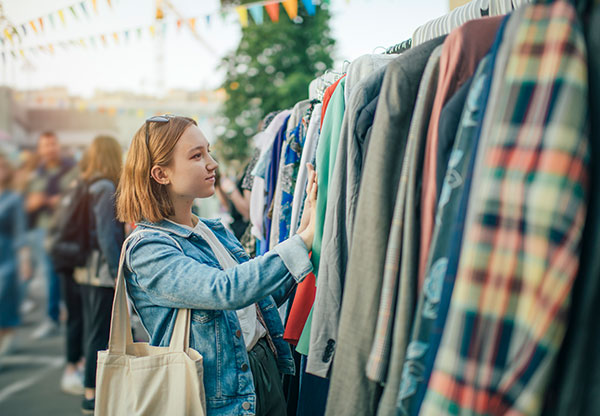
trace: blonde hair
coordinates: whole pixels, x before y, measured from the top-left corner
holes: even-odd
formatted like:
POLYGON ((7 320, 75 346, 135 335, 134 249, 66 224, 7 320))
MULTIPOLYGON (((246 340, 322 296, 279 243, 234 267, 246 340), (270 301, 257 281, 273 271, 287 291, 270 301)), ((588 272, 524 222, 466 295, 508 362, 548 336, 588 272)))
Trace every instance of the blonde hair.
POLYGON ((0 165, 3 165, 3 168, 7 171, 6 176, 0 185, 0 187, 6 188, 8 189, 12 189, 14 184, 13 182, 15 174, 15 170, 14 167, 10 161, 7 156, 0 152, 0 165))
POLYGON ((171 163, 175 146, 186 129, 191 125, 197 125, 193 119, 180 116, 172 116, 168 122, 147 122, 140 127, 133 137, 117 192, 117 216, 119 220, 127 223, 138 222, 144 219, 151 222, 158 222, 174 214, 174 208, 165 185, 159 184, 151 178, 151 170, 154 165, 167 166, 171 163), (146 144, 146 123, 149 130, 149 140, 146 144))
POLYGON ((122 169, 122 148, 118 141, 112 136, 101 135, 96 137, 80 162, 81 176, 86 180, 99 176, 107 178, 118 184, 122 169))

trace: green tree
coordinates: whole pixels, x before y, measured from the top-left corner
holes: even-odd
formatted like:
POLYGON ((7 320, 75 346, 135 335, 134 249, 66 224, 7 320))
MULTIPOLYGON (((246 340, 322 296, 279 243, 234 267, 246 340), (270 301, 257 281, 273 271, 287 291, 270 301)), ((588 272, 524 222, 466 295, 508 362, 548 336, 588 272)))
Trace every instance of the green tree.
POLYGON ((226 78, 223 85, 227 95, 220 120, 219 139, 215 146, 218 156, 226 161, 243 160, 248 156, 251 150, 250 138, 256 133, 258 123, 269 112, 292 107, 295 103, 308 97, 308 85, 315 77, 324 73, 327 68, 331 68, 333 62, 331 57, 335 43, 330 35, 329 24, 330 16, 326 2, 317 7, 315 16, 310 16, 299 0, 298 15, 292 22, 280 4, 280 16, 278 22, 272 22, 264 10, 264 23, 260 25, 250 21, 249 25, 242 29, 242 37, 237 49, 223 58, 221 65, 226 71, 226 78))

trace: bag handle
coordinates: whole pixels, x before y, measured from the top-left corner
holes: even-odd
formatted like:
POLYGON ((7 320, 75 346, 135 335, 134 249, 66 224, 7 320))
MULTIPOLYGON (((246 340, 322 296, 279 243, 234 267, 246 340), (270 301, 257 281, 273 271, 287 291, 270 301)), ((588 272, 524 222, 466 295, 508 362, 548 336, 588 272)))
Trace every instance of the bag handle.
MULTIPOLYGON (((133 345, 133 341, 127 301, 124 272, 123 268, 127 249, 127 244, 134 235, 145 231, 141 230, 130 235, 123 243, 120 256, 118 272, 113 303, 108 349, 109 353, 121 354, 125 354, 127 345, 133 345)), ((189 348, 189 343, 191 319, 191 313, 189 309, 179 309, 177 315, 169 346, 170 352, 187 352, 189 348)))

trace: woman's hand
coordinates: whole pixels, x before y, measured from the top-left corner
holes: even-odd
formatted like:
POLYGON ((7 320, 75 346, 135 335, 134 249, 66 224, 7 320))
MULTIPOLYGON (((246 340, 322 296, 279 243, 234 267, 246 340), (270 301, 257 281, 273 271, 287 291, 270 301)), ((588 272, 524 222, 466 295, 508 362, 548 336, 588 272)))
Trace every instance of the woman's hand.
POLYGON ((304 206, 304 209, 300 225, 297 233, 303 240, 308 250, 311 251, 314 236, 316 217, 316 204, 318 187, 317 184, 317 174, 310 162, 307 166, 309 173, 309 177, 307 187, 307 195, 304 206))

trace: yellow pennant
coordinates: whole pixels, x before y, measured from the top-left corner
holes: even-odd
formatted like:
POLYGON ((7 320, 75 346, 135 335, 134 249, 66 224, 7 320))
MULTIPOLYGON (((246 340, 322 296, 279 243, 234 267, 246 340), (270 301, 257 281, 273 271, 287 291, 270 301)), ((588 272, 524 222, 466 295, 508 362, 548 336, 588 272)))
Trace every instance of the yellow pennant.
POLYGON ((155 28, 153 25, 149 27, 150 32, 153 37, 155 34, 155 28))
POLYGON ((119 43, 119 39, 118 34, 117 32, 114 32, 113 35, 114 38, 116 43, 118 44, 119 43))
POLYGON ((63 24, 65 24, 65 19, 63 10, 58 10, 58 13, 59 17, 63 24))
POLYGON ((9 29, 5 29, 4 32, 5 36, 11 43, 13 42, 12 35, 8 30, 9 29))
POLYGON ((97 4, 97 0, 92 0, 92 4, 95 12, 98 13, 97 4))
POLYGON ((248 12, 247 8, 242 6, 239 6, 235 8, 235 9, 239 16, 240 22, 243 28, 248 26, 248 12))
POLYGON ((289 17, 293 20, 298 14, 298 1, 296 0, 283 0, 282 4, 289 17))

